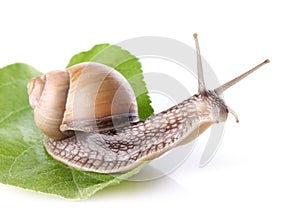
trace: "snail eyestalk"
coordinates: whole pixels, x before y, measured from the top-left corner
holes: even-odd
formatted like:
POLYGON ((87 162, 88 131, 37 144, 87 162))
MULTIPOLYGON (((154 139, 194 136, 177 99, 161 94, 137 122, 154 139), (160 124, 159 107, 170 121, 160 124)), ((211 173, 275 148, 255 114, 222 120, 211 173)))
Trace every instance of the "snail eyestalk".
POLYGON ((214 92, 218 95, 222 94, 223 92, 229 88, 243 79, 261 67, 266 64, 270 62, 267 58, 265 61, 259 64, 253 68, 239 76, 230 81, 215 89, 214 92))
POLYGON ((195 40, 196 49, 197 57, 197 64, 198 80, 198 93, 202 93, 206 92, 206 89, 204 81, 203 70, 202 64, 200 51, 199 44, 197 37, 198 36, 197 33, 194 33, 193 36, 195 40))

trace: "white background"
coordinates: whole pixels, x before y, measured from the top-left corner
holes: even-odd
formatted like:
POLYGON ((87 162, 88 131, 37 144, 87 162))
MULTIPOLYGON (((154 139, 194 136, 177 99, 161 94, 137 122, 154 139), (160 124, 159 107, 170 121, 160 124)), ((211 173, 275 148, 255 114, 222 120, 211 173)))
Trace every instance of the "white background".
POLYGON ((28 191, 5 185, 0 185, 0 214, 67 215, 156 215, 160 214, 179 215, 299 215, 300 187, 300 146, 298 133, 299 124, 298 85, 300 39, 299 24, 300 16, 297 1, 154 1, 52 1, 13 1, 0 2, 0 67, 17 62, 25 62, 42 71, 64 68, 72 55, 80 51, 87 50, 96 44, 108 42, 112 44, 138 36, 162 36, 175 39, 194 47, 192 34, 198 31, 202 54, 213 68, 220 81, 224 82, 267 58, 271 59, 271 63, 249 78, 225 93, 226 103, 239 114, 240 123, 236 124, 231 115, 227 121, 221 147, 212 161, 204 168, 198 168, 200 153, 197 148, 183 166, 168 176, 155 181, 136 183, 129 182, 101 191, 87 201, 67 201, 56 197, 28 191))

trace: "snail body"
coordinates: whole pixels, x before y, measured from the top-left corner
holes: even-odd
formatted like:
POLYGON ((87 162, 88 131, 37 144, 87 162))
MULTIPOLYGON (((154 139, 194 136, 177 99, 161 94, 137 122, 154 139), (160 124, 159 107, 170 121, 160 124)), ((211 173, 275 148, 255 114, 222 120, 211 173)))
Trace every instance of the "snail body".
POLYGON ((65 70, 50 72, 29 81, 28 88, 30 103, 34 110, 36 124, 45 135, 44 143, 48 153, 58 160, 79 170, 101 173, 118 173, 128 171, 136 167, 145 161, 151 160, 161 155, 174 147, 184 144, 198 136, 213 124, 226 121, 229 112, 233 114, 238 122, 236 114, 231 110, 219 96, 225 90, 269 61, 267 60, 233 80, 214 90, 206 90, 203 78, 199 47, 196 35, 194 35, 196 43, 199 79, 199 92, 175 106, 144 120, 139 120, 137 106, 134 93, 126 79, 112 68, 99 63, 81 63, 65 70))
MULTIPOLYGON (((202 128, 206 128, 212 124, 212 120, 209 112, 210 108, 203 100, 208 100, 200 95, 195 95, 181 103, 165 111, 144 120, 133 123, 118 130, 111 130, 94 133, 77 132, 75 136, 59 141, 45 137, 45 146, 49 153, 55 158, 75 168, 87 171, 96 171, 102 173, 114 173, 127 171, 137 166, 144 161, 148 161, 157 157, 181 143, 186 138, 190 135, 192 131, 202 128)), ((226 106, 218 115, 221 114, 223 119, 227 118, 226 106)), ((208 97, 216 97, 214 93, 210 91, 211 95, 208 97)), ((212 99, 208 99, 210 102, 212 99)))

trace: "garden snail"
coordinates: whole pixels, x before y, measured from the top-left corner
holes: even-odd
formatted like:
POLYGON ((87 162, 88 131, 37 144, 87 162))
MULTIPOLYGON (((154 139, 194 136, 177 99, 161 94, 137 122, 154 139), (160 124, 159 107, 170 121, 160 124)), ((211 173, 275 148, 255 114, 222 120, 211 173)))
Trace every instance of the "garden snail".
POLYGON ((30 80, 27 87, 31 106, 34 110, 34 116, 37 126, 45 135, 44 144, 48 153, 58 160, 70 166, 79 170, 101 173, 118 173, 128 171, 147 161, 158 157, 174 147, 184 144, 197 137, 210 126, 215 123, 226 121, 228 113, 232 113, 238 123, 237 116, 225 103, 219 96, 224 91, 250 74, 270 60, 266 60, 249 71, 213 90, 206 89, 203 77, 202 66, 197 34, 194 34, 197 54, 198 82, 198 93, 165 111, 152 116, 144 120, 139 120, 137 105, 134 93, 126 79, 117 71, 103 64, 88 62, 75 65, 65 70, 53 71, 30 80))

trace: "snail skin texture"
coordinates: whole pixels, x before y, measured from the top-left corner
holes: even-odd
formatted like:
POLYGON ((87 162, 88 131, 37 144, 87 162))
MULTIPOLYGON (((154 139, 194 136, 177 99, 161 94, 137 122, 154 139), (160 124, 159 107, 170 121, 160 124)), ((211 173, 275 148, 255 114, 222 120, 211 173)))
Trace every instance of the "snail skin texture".
POLYGON ((198 93, 167 110, 143 120, 138 120, 138 109, 134 93, 126 79, 117 71, 103 64, 88 62, 78 64, 64 70, 52 71, 28 81, 28 91, 30 103, 34 111, 34 118, 37 126, 45 135, 44 144, 48 153, 58 160, 78 170, 102 173, 119 173, 129 171, 144 162, 158 157, 174 147, 185 144, 194 139, 213 124, 226 121, 228 113, 232 113, 238 122, 237 115, 231 110, 219 96, 224 91, 269 61, 268 59, 245 73, 214 90, 207 90, 204 83, 199 47, 196 33, 194 36, 196 44, 199 87, 198 93))

